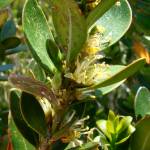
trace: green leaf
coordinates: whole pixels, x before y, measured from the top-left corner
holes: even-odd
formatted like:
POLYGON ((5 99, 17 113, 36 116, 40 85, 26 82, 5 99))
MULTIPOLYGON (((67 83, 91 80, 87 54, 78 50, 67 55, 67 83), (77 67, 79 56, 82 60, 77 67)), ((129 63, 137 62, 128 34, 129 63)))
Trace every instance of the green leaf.
POLYGON ((99 92, 103 95, 109 94, 108 93, 117 88, 126 81, 124 80, 123 80, 119 82, 108 86, 97 89, 95 90, 101 91, 99 92))
POLYGON ((4 25, 0 33, 0 41, 3 41, 8 38, 13 37, 16 35, 16 28, 15 24, 13 20, 8 20, 4 25))
POLYGON ((56 72, 53 78, 51 83, 53 88, 57 90, 61 88, 62 82, 62 76, 60 72, 56 72))
POLYGON ((150 115, 150 91, 146 88, 144 87, 140 87, 137 92, 135 99, 135 103, 134 107, 136 116, 141 115, 143 117, 148 114, 150 115))
POLYGON ((62 69, 61 58, 62 60, 62 55, 58 47, 57 46, 52 40, 48 39, 46 43, 47 49, 47 53, 48 51, 49 56, 59 71, 60 70, 62 69))
POLYGON ((132 121, 132 117, 130 116, 126 116, 122 118, 119 123, 116 129, 117 133, 121 133, 122 132, 128 128, 132 121))
POLYGON ((13 0, 0 0, 0 8, 6 7, 6 6, 10 4, 13 0))
MULTIPOLYGON (((135 133, 135 127, 131 125, 131 121, 129 124, 129 121, 126 121, 126 123, 125 121, 123 125, 122 123, 122 127, 120 131, 117 131, 117 137, 118 135, 117 139, 118 138, 116 142, 116 145, 118 145, 128 140, 133 133, 134 131, 135 133)), ((121 125, 121 122, 120 123, 121 125)))
POLYGON ((0 68, 0 72, 8 71, 9 69, 13 69, 14 65, 10 64, 6 64, 8 65, 1 65, 0 68))
POLYGON ((78 98, 81 99, 83 99, 83 96, 85 98, 89 96, 89 94, 94 92, 95 93, 99 93, 95 95, 98 95, 96 96, 104 95, 108 94, 108 93, 117 88, 122 84, 124 84, 122 83, 126 81, 124 80, 123 80, 119 82, 105 87, 98 88, 98 89, 91 90, 87 91, 89 90, 83 91, 83 89, 77 89, 76 91, 76 95, 78 95, 78 98), (81 95, 81 98, 80 97, 81 95))
POLYGON ((20 97, 18 96, 16 91, 11 91, 10 96, 10 106, 11 114, 13 118, 15 124, 18 130, 22 135, 26 139, 33 145, 36 147, 40 144, 38 144, 39 142, 39 138, 36 132, 35 132, 30 128, 29 127, 24 120, 22 114, 21 115, 20 102, 20 97))
POLYGON ((113 121, 115 120, 115 115, 113 111, 111 110, 110 109, 108 116, 108 120, 113 121))
POLYGON ((48 39, 54 40, 52 34, 50 30, 45 16, 42 10, 38 4, 36 0, 26 0, 26 1, 23 12, 23 28, 29 44, 30 45, 32 54, 35 59, 43 68, 52 73, 56 71, 57 70, 51 59, 49 58, 47 50, 46 43, 48 39))
POLYGON ((11 49, 17 47, 21 42, 19 38, 15 37, 11 37, 9 38, 8 38, 4 40, 1 42, 3 45, 6 51, 6 49, 11 49))
POLYGON ((115 4, 116 0, 106 0, 108 1, 104 0, 101 0, 97 7, 93 10, 91 11, 87 18, 87 24, 88 28, 92 26, 90 25, 92 25, 106 12, 115 4))
POLYGON ((11 141, 13 148, 13 150, 35 150, 35 147, 34 147, 25 139, 24 138, 17 129, 14 122, 12 118, 9 118, 9 129, 11 136, 11 141))
MULTIPOLYGON (((132 19, 132 12, 129 4, 127 0, 121 0, 117 2, 119 3, 120 1, 120 5, 115 5, 100 18, 100 19, 94 24, 99 26, 103 28, 104 28, 104 32, 101 34, 103 35, 101 39, 100 40, 102 47, 101 45, 101 50, 106 48, 117 42, 126 32, 128 29, 131 23, 132 19)), ((107 1, 106 2, 107 4, 107 1)))
MULTIPOLYGON (((107 79, 103 81, 98 84, 94 85, 90 87, 87 88, 91 88, 94 89, 103 87, 108 86, 112 84, 114 84, 123 80, 126 78, 127 78, 132 75, 136 72, 142 67, 143 67, 145 63, 146 63, 144 58, 141 58, 133 62, 127 66, 122 69, 121 70, 118 68, 117 72, 114 69, 111 71, 112 75, 113 76, 111 76, 107 79), (115 75, 114 72, 114 70, 115 71, 115 75)), ((120 67, 122 68, 122 66, 120 67)))
POLYGON ((112 121, 108 120, 107 119, 106 125, 107 129, 110 134, 114 134, 115 133, 114 124, 112 121))
POLYGON ((111 134, 109 132, 107 128, 107 121, 105 120, 98 120, 96 123, 99 129, 106 135, 109 140, 112 140, 111 134))
POLYGON ((150 150, 150 131, 149 133, 150 129, 150 117, 146 117, 144 118, 138 122, 137 126, 136 124, 136 129, 134 134, 133 135, 131 139, 130 146, 131 144, 131 148, 129 149, 134 150, 150 150))
POLYGON ((135 130, 135 128, 131 125, 132 117, 128 116, 121 116, 117 115, 117 116, 111 111, 109 111, 108 120, 98 120, 96 123, 98 127, 104 134, 109 140, 109 143, 111 146, 113 142, 116 145, 120 144, 126 141, 135 130))
POLYGON ((5 55, 9 55, 17 53, 24 51, 27 51, 28 49, 28 47, 24 44, 20 44, 20 45, 14 48, 9 49, 5 50, 5 55))
POLYGON ((108 115, 108 119, 106 125, 109 132, 113 134, 115 133, 115 129, 114 122, 116 116, 115 115, 113 111, 111 110, 110 110, 108 115))
POLYGON ((20 104, 22 115, 25 121, 28 125, 31 128, 36 132, 44 137, 47 137, 48 135, 48 127, 46 123, 46 118, 43 110, 40 104, 40 102, 38 102, 38 101, 33 95, 23 92, 21 96, 21 100, 20 104))
POLYGON ((67 60, 68 64, 74 60, 79 52, 81 51, 82 47, 86 40, 87 34, 86 21, 83 15, 74 0, 54 0, 56 1, 51 1, 52 5, 52 14, 54 26, 59 40, 62 48, 66 53, 67 50, 67 60))

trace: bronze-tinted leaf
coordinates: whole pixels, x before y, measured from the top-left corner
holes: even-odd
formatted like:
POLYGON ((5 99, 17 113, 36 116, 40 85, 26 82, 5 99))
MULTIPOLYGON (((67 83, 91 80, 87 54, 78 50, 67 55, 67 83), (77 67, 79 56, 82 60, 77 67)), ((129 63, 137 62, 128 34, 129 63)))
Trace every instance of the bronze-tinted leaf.
POLYGON ((82 48, 83 44, 85 43, 87 35, 87 32, 86 21, 80 10, 78 6, 74 0, 53 0, 51 1, 52 5, 52 14, 54 26, 60 43, 61 43, 62 49, 65 51, 67 51, 67 61, 70 62, 74 60, 82 48))
POLYGON ((19 75, 11 74, 9 77, 10 82, 17 88, 21 89, 21 90, 31 94, 35 96, 44 97, 50 101, 53 107, 54 106, 55 108, 58 107, 58 102, 54 93, 52 90, 53 89, 50 89, 43 83, 39 81, 32 78, 19 75))

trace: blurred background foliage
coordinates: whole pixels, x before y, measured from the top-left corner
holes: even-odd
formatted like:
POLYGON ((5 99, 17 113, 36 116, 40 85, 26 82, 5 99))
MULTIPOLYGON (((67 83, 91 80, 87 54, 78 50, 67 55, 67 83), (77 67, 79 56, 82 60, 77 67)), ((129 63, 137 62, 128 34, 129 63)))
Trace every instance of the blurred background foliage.
MULTIPOLYGON (((102 53, 106 57, 102 60, 110 64, 120 64, 124 65, 128 64, 138 57, 146 57, 147 65, 143 68, 140 71, 130 78, 118 88, 107 95, 103 96, 97 91, 93 92, 91 97, 89 98, 94 100, 86 104, 84 114, 84 116, 90 115, 90 119, 86 122, 88 126, 92 128, 92 127, 96 126, 96 121, 100 119, 107 119, 109 109, 113 110, 117 114, 125 115, 129 115, 133 117, 136 122, 137 120, 134 111, 134 101, 137 90, 142 86, 146 87, 150 90, 150 25, 149 27, 150 19, 150 4, 149 0, 133 0, 129 1, 133 11, 133 19, 132 24, 130 28, 126 34, 122 37, 120 41, 113 45, 109 49, 105 49, 102 53)), ((1 0, 0 1, 0 5, 2 6, 0 9, 0 149, 5 148, 7 144, 6 144, 5 140, 7 139, 7 126, 8 106, 9 108, 8 99, 8 93, 10 86, 7 82, 7 77, 10 72, 17 72, 21 74, 27 74, 30 64, 33 60, 28 50, 28 47, 26 46, 24 36, 22 30, 22 24, 21 19, 24 0, 16 0, 9 5, 1 5, 1 0)), ((47 18, 51 19, 49 15, 51 13, 48 0, 40 0, 40 4, 42 5, 43 9, 47 16, 47 18)), ((80 6, 81 2, 82 1, 77 0, 80 6)))

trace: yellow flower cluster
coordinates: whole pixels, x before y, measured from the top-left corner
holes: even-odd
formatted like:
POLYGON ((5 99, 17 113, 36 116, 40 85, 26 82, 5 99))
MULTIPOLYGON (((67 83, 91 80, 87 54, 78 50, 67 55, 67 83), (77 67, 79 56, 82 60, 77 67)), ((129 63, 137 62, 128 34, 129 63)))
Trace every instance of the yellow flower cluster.
POLYGON ((80 84, 89 85, 87 86, 92 85, 100 81, 102 81, 109 77, 109 75, 110 75, 108 70, 109 66, 107 64, 103 63, 100 64, 96 62, 100 59, 104 57, 101 55, 91 55, 86 57, 85 57, 83 61, 79 61, 79 58, 77 59, 76 64, 76 68, 74 72, 75 73, 68 73, 64 76, 71 79, 75 81, 80 84))
POLYGON ((103 35, 103 34, 105 31, 104 27, 100 26, 95 26, 92 30, 86 43, 83 49, 83 52, 87 54, 85 55, 91 55, 95 54, 99 51, 100 51, 101 42, 101 38, 103 35))

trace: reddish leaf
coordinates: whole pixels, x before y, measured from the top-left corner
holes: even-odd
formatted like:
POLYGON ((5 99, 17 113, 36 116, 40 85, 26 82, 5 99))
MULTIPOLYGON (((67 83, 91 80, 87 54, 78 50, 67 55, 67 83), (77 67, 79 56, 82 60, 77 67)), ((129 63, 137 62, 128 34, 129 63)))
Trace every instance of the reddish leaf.
POLYGON ((10 82, 17 88, 21 89, 21 90, 31 94, 35 96, 44 97, 50 101, 51 103, 55 108, 59 106, 59 102, 58 102, 56 97, 52 89, 50 89, 43 83, 39 81, 32 78, 19 75, 13 74, 12 73, 9 77, 10 82))

